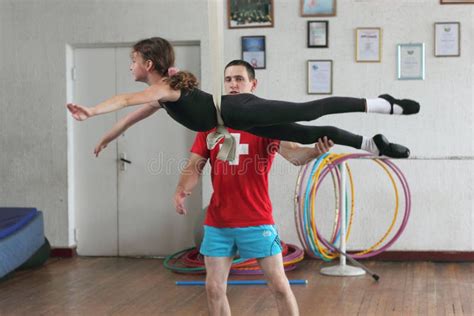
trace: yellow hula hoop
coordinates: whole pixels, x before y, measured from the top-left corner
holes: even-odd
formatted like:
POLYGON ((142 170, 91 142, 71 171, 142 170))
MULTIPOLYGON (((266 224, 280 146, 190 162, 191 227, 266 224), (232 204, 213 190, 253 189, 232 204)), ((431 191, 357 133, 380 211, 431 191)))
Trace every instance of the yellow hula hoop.
MULTIPOLYGON (((302 208, 305 200, 305 196, 299 196, 298 192, 300 191, 301 184, 306 175, 307 167, 301 167, 297 177, 294 198, 294 212, 295 222, 297 226, 297 232, 300 243, 304 246, 309 247, 303 234, 304 230, 310 236, 310 226, 307 225, 304 227, 299 215, 298 214, 298 207, 302 208)), ((339 205, 339 190, 337 190, 336 182, 335 177, 333 172, 331 172, 332 181, 335 194, 335 207, 336 211, 333 229, 332 235, 335 236, 337 228, 337 224, 338 212, 337 206, 339 205)), ((311 256, 314 256, 310 253, 307 253, 311 256)))
MULTIPOLYGON (((306 226, 306 232, 311 231, 311 234, 318 250, 323 257, 327 259, 334 259, 340 255, 324 247, 317 236, 316 219, 315 215, 316 189, 316 185, 319 181, 321 173, 332 161, 348 156, 343 154, 331 154, 324 158, 312 178, 313 183, 310 195, 311 213, 311 229, 306 226)), ((364 255, 372 252, 388 238, 394 227, 399 213, 399 192, 393 176, 386 166, 377 159, 371 159, 382 168, 389 178, 394 190, 396 204, 391 223, 382 237, 373 245, 366 249, 356 253, 356 255, 364 255)), ((353 221, 353 217, 355 212, 355 191, 352 173, 348 163, 346 163, 349 179, 351 195, 351 205, 350 218, 347 228, 346 241, 349 238, 353 221)), ((339 215, 339 210, 336 206, 336 219, 339 215)), ((304 199, 300 199, 299 204, 303 203, 304 199)), ((338 225, 336 221, 334 225, 338 225)))
MULTIPOLYGON (((355 192, 353 181, 352 173, 348 165, 346 164, 349 177, 349 181, 351 190, 351 204, 350 219, 347 228, 346 237, 346 241, 349 239, 355 208, 354 198, 355 192)), ((316 238, 315 242, 319 252, 327 259, 333 259, 339 257, 339 254, 336 252, 332 252, 330 249, 326 248, 322 245, 317 237, 317 232, 315 224, 313 228, 316 238)), ((343 154, 338 155, 334 154, 328 156, 328 159, 324 160, 322 164, 319 167, 313 178, 314 183, 318 183, 321 173, 327 165, 329 160, 330 164, 336 159, 341 158, 347 156, 343 154)), ((339 202, 340 195, 339 194, 339 186, 335 186, 335 190, 339 197, 336 203, 336 213, 334 227, 336 227, 338 222, 338 219, 340 215, 339 202)), ((312 216, 314 219, 314 206, 316 203, 316 192, 314 189, 311 193, 312 216)), ((337 229, 335 228, 333 230, 333 238, 337 229)), ((331 175, 334 177, 332 170, 331 171, 331 175)))

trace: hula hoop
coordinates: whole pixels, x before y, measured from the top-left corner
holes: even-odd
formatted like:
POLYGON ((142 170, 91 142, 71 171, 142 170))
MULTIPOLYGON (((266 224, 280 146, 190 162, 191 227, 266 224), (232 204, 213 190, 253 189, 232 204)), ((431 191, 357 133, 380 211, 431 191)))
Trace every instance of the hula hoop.
MULTIPOLYGON (((195 247, 185 249, 175 253, 165 258, 164 264, 165 268, 177 273, 192 274, 205 274, 204 258, 195 247)), ((294 245, 281 242, 282 248, 283 263, 285 271, 289 271, 295 269, 297 263, 303 260, 304 256, 304 250, 294 245)), ((242 259, 234 259, 230 270, 231 274, 263 274, 256 259, 242 259)))
MULTIPOLYGON (((298 175, 294 198, 295 206, 295 220, 299 239, 304 248, 309 255, 313 257, 318 257, 326 261, 329 261, 339 256, 339 255, 321 236, 317 228, 315 212, 315 203, 317 194, 319 187, 329 172, 333 177, 333 181, 336 198, 340 202, 336 204, 336 223, 340 222, 340 213, 337 208, 341 204, 337 194, 340 190, 340 173, 336 166, 340 166, 344 162, 346 162, 349 178, 351 197, 351 206, 350 217, 347 228, 347 238, 349 235, 354 213, 354 203, 355 191, 349 165, 346 161, 351 159, 366 158, 371 158, 385 173, 389 178, 394 190, 396 204, 392 220, 387 230, 379 240, 374 244, 366 249, 356 253, 350 254, 355 258, 366 258, 377 255, 387 249, 400 237, 406 226, 410 214, 411 206, 411 193, 406 179, 402 172, 394 163, 387 159, 374 158, 367 154, 344 154, 340 155, 332 154, 325 154, 315 161, 312 166, 309 164, 301 168, 298 175), (405 200, 405 208, 404 215, 399 228, 390 240, 383 245, 393 230, 399 214, 399 194, 397 184, 392 173, 394 174, 402 188, 405 200), (306 189, 303 188, 303 182, 307 177, 309 168, 311 168, 306 189), (334 182, 334 174, 337 178, 334 182)), ((333 229, 332 241, 339 236, 339 228, 333 229)), ((346 216, 348 214, 346 207, 346 216)))

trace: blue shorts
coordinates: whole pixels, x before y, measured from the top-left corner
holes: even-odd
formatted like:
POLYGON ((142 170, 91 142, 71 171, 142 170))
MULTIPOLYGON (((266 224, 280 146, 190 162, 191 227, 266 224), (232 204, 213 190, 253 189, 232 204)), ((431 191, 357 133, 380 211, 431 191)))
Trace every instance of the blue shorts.
POLYGON ((237 250, 240 258, 248 259, 249 258, 261 258, 275 255, 282 252, 282 249, 278 233, 274 225, 264 225, 236 228, 220 228, 204 225, 204 237, 200 249, 200 253, 205 256, 214 257, 233 257, 237 255, 237 250))

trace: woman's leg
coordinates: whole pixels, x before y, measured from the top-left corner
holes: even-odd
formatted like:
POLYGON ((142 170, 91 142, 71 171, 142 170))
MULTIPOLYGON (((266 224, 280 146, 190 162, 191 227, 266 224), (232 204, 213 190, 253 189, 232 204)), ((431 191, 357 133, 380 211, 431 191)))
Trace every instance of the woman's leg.
POLYGON ((407 99, 396 99, 389 95, 382 95, 375 99, 366 99, 346 97, 332 97, 301 103, 261 99, 252 94, 241 94, 237 95, 227 95, 222 98, 221 112, 226 126, 242 130, 246 130, 253 127, 274 125, 298 122, 299 121, 311 121, 325 115, 332 114, 355 112, 367 112, 387 114, 402 114, 404 115, 415 114, 419 112, 420 106, 418 102, 407 99))
POLYGON ((274 125, 297 122, 298 121, 311 121, 328 114, 332 114, 354 112, 365 112, 366 108, 366 99, 343 97, 331 97, 313 101, 301 103, 288 102, 284 101, 267 100, 259 98, 252 94, 240 94, 223 96, 222 101, 221 112, 226 126, 236 129, 247 130, 253 127, 274 125))
POLYGON ((315 143, 320 138, 326 136, 336 144, 348 146, 367 151, 375 155, 382 155, 394 158, 405 158, 409 157, 410 153, 409 149, 404 146, 390 142, 382 135, 378 134, 371 138, 363 137, 335 127, 329 126, 307 126, 294 123, 284 124, 272 126, 256 127, 246 130, 248 132, 258 136, 307 144, 315 143))
POLYGON ((358 149, 362 148, 361 147, 363 137, 335 127, 329 126, 308 126, 295 123, 287 123, 289 124, 284 124, 269 126, 256 127, 246 130, 248 132, 258 136, 275 139, 286 141, 296 142, 302 144, 312 144, 318 141, 322 137, 326 136, 336 144, 348 146, 358 149))

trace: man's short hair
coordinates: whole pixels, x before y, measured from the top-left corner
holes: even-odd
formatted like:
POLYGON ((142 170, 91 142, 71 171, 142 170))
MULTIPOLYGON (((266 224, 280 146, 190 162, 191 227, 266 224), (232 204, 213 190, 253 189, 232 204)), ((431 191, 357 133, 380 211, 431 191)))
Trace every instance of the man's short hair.
POLYGON ((255 78, 255 71, 253 67, 247 62, 243 60, 241 60, 237 59, 239 60, 234 60, 230 62, 225 66, 225 71, 228 67, 233 66, 244 66, 246 69, 248 76, 250 80, 254 80, 255 78))

